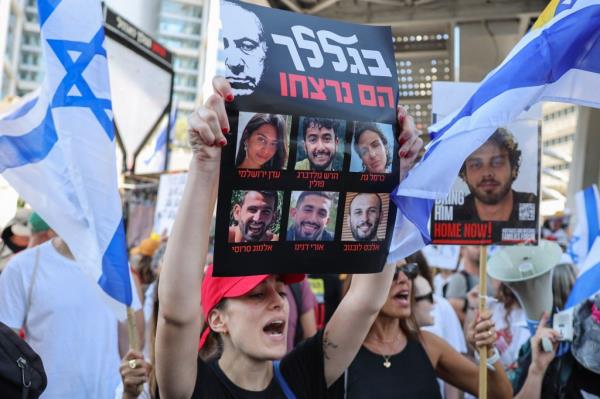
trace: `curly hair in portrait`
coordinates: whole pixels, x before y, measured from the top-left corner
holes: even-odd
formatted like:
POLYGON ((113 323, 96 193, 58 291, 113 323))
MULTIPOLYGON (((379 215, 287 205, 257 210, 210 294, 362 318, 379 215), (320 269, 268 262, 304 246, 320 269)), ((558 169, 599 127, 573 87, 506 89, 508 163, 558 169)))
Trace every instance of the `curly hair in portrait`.
MULTIPOLYGON (((391 164, 393 159, 392 157, 390 145, 385 135, 378 126, 374 123, 359 122, 355 125, 353 141, 353 147, 356 153, 362 158, 358 145, 360 138, 365 132, 370 131, 378 135, 385 149, 386 159, 385 167, 386 171, 391 164)), ((367 170, 366 169, 363 162, 363 169, 367 170)))
POLYGON ((304 117, 302 121, 301 129, 303 140, 307 139, 306 138, 306 132, 309 127, 314 127, 320 129, 322 128, 334 131, 337 137, 339 132, 338 132, 340 128, 340 124, 337 120, 333 119, 313 117, 304 117))
POLYGON ((235 163, 235 166, 238 167, 243 163, 247 156, 247 152, 248 142, 257 129, 266 124, 272 125, 275 129, 277 133, 277 148, 275 153, 272 158, 260 167, 264 170, 279 170, 284 169, 288 156, 288 147, 286 134, 286 122, 283 116, 275 114, 271 114, 257 113, 249 120, 245 127, 240 140, 240 144, 235 163))
MULTIPOLYGON (((499 148, 507 151, 510 165, 513 172, 513 182, 517 178, 521 161, 522 152, 519 148, 518 144, 511 132, 504 128, 498 128, 488 139, 485 143, 489 143, 493 144, 499 148)), ((464 161, 459 173, 460 178, 466 179, 466 164, 464 161)))

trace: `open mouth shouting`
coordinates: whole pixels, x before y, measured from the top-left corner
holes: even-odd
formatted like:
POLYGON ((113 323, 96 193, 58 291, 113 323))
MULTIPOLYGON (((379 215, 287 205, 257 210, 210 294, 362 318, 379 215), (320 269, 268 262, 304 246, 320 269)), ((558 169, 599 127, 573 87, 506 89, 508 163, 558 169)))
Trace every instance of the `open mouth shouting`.
POLYGON ((409 291, 408 289, 405 289, 401 290, 393 296, 394 302, 403 307, 409 307, 410 305, 410 300, 409 291))
POLYGON ((267 336, 270 340, 281 341, 286 339, 285 332, 285 328, 286 324, 285 320, 281 319, 275 319, 270 321, 263 327, 263 331, 267 336))

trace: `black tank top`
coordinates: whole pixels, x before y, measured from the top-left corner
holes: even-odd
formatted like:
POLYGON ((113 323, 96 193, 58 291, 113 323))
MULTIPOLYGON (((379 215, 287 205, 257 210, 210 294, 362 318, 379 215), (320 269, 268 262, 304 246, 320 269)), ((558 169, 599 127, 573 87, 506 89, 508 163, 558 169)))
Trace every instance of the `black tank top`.
POLYGON ((346 381, 346 399, 379 399, 398 398, 441 399, 440 391, 435 372, 427 354, 419 341, 409 339, 405 348, 399 353, 389 358, 390 365, 388 369, 384 365, 385 360, 383 356, 373 353, 363 346, 350 366, 347 371, 346 381))

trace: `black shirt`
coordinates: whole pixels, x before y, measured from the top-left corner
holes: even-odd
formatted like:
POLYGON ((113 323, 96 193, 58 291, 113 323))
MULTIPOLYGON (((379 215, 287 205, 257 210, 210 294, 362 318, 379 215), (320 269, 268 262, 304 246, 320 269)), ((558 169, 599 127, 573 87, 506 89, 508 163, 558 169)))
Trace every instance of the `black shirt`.
MULTIPOLYGON (((463 206, 455 206, 453 212, 453 219, 456 221, 481 221, 475 206, 475 198, 472 193, 465 197, 463 206)), ((535 206, 538 202, 537 196, 535 194, 523 192, 517 192, 513 190, 513 199, 512 210, 510 216, 509 221, 514 222, 526 221, 531 223, 531 220, 536 220, 529 217, 525 220, 521 220, 520 215, 520 204, 532 204, 535 206)))
MULTIPOLYGON (((299 345, 282 359, 280 367, 283 377, 295 395, 297 399, 317 399, 326 397, 326 384, 324 376, 324 368, 322 344, 322 332, 318 332, 314 337, 308 339, 299 345)), ((192 398, 199 399, 286 399, 275 377, 264 391, 247 391, 237 386, 229 380, 220 368, 216 359, 207 363, 198 359, 198 371, 196 383, 192 398)))
MULTIPOLYGON (((347 371, 346 394, 346 399, 400 399, 404 398, 433 399, 441 399, 440 391, 435 372, 427 354, 419 341, 409 339, 405 348, 399 353, 389 358, 390 368, 384 367, 384 356, 373 353, 363 346, 350 366, 347 371)), ((330 388, 328 394, 331 399, 344 399, 344 375, 330 388)))

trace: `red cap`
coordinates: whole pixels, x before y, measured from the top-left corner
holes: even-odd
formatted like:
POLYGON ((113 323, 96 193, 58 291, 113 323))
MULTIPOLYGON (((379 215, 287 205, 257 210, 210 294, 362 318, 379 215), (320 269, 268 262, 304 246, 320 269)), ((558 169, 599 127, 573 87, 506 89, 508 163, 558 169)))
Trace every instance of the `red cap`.
MULTIPOLYGON (((247 276, 225 277, 213 277, 213 266, 212 264, 207 267, 202 284, 201 301, 204 320, 208 320, 208 315, 212 309, 220 303, 222 299, 239 297, 248 293, 265 280, 271 275, 267 274, 247 276)), ((303 274, 279 274, 281 280, 286 284, 290 284, 302 281, 306 276, 303 274)), ((210 329, 206 328, 202 334, 200 342, 200 348, 204 345, 210 329)))

